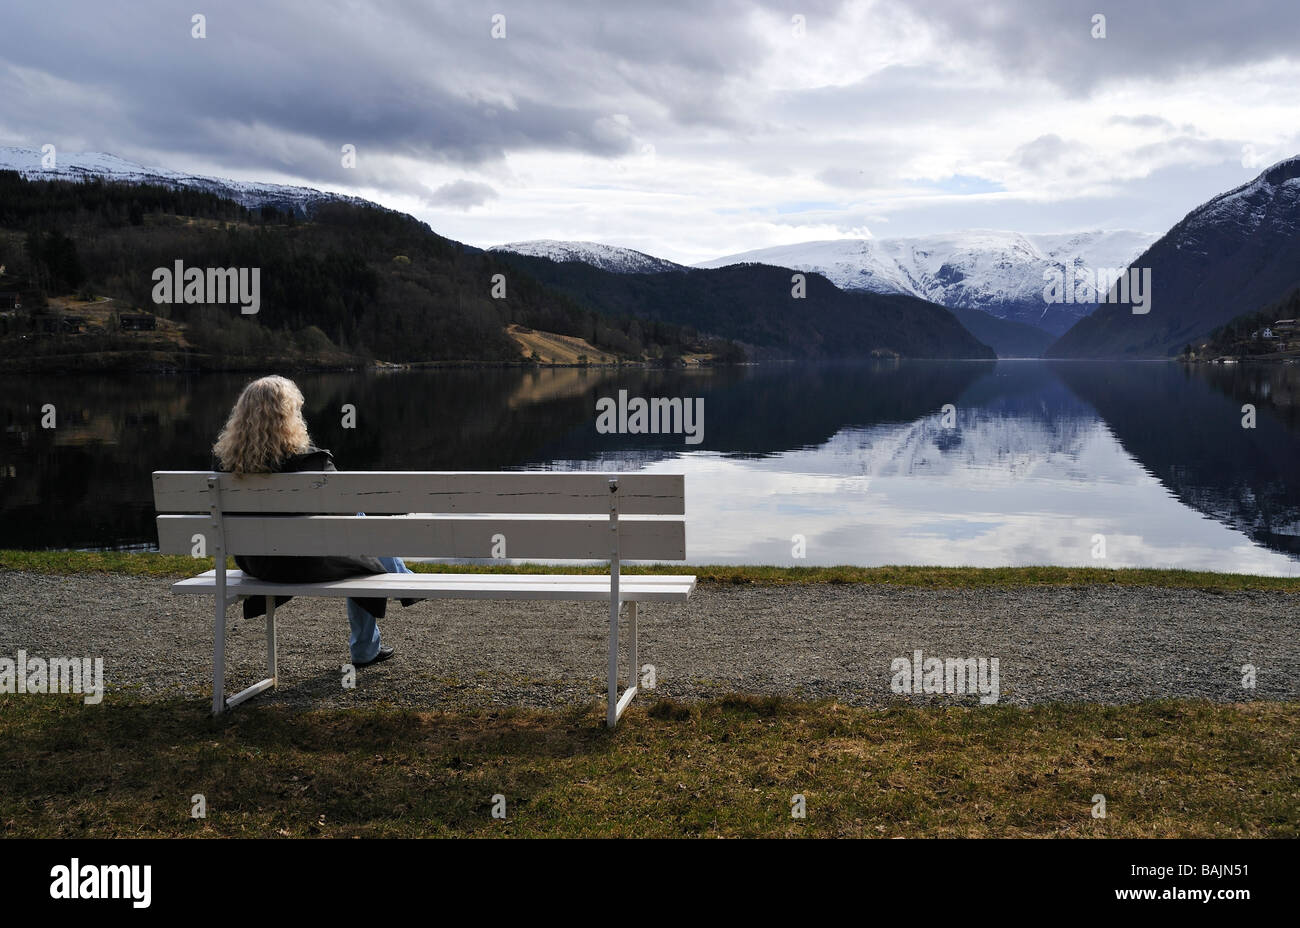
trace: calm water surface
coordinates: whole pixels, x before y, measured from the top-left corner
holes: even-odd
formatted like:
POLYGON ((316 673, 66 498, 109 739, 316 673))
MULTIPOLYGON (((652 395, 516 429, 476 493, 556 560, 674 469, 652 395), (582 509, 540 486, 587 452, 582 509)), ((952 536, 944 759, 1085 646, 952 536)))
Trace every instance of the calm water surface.
MULTIPOLYGON (((1287 575, 1300 574, 1300 366, 1187 367, 1169 363, 1013 362, 1001 361, 777 365, 690 372, 545 370, 303 375, 308 421, 317 443, 333 450, 341 470, 590 469, 682 473, 687 477, 688 551, 694 563, 1160 566, 1287 575), (633 396, 699 396, 705 399, 704 440, 688 446, 679 435, 600 435, 596 429, 596 401, 621 389, 633 396), (340 406, 356 405, 357 429, 342 429, 340 406), (1242 405, 1256 406, 1257 428, 1242 429, 1242 405), (792 558, 792 537, 805 538, 806 559, 792 558), (955 406, 955 425, 944 427, 944 404, 955 406), (1093 558, 1097 535, 1104 536, 1105 560, 1093 558)), ((207 468, 208 450, 246 376, 209 375, 188 377, 0 378, 0 548, 77 548, 150 546, 155 543, 150 471, 207 468), (41 429, 41 408, 50 402, 57 408, 58 428, 41 429)))

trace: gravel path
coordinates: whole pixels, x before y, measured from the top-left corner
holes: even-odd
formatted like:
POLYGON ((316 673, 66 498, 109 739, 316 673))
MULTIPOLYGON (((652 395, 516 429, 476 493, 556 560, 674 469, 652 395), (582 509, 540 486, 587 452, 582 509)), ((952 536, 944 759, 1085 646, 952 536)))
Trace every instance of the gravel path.
MULTIPOLYGON (((1277 593, 1226 593, 1103 586, 951 591, 836 585, 757 587, 702 585, 686 605, 646 605, 641 612, 640 660, 655 666, 659 695, 687 699, 733 692, 831 698, 857 705, 884 705, 901 699, 974 702, 974 696, 895 696, 890 690, 890 661, 920 648, 926 656, 999 658, 1001 702, 1019 705, 1055 700, 1118 703, 1162 697, 1201 697, 1220 700, 1300 700, 1300 597, 1277 593), (1242 688, 1242 665, 1258 668, 1255 689, 1242 688)), ((608 607, 597 604, 435 601, 403 609, 393 603, 381 629, 398 654, 392 661, 359 671, 356 690, 342 690, 340 668, 347 661, 345 608, 339 600, 297 599, 279 610, 281 686, 258 701, 327 706, 374 700, 415 707, 588 705, 603 697, 608 607)), ((107 698, 117 691, 210 697, 211 599, 169 595, 167 580, 107 575, 56 576, 0 570, 0 656, 103 656, 107 698)), ((229 693, 264 676, 264 622, 235 620, 226 653, 229 693)))

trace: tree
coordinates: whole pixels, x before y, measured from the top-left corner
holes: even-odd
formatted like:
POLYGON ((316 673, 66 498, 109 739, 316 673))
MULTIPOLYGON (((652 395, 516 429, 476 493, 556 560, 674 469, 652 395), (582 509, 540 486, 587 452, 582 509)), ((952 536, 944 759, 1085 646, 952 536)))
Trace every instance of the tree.
POLYGON ((25 246, 37 283, 45 285, 49 290, 62 291, 75 289, 85 281, 85 274, 73 240, 58 230, 47 231, 43 236, 31 229, 26 237, 25 246))

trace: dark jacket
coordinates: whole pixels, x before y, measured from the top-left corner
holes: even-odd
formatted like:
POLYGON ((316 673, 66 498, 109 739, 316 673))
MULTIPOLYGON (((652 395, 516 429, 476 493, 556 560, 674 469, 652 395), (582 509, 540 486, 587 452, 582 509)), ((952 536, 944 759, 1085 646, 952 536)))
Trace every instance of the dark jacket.
MULTIPOLYGON (((247 575, 269 582, 294 582, 307 583, 328 581, 386 572, 384 566, 374 557, 254 555, 234 555, 235 564, 247 575)), ((336 471, 330 451, 313 447, 307 451, 282 460, 275 472, 336 471)), ((387 600, 380 598, 357 598, 356 602, 377 618, 385 617, 387 600)), ((262 615, 266 612, 264 596, 254 596, 244 601, 244 615, 246 619, 262 615)), ((288 601, 291 597, 276 597, 276 606, 288 601)), ((213 468, 220 471, 219 462, 214 460, 213 468)))

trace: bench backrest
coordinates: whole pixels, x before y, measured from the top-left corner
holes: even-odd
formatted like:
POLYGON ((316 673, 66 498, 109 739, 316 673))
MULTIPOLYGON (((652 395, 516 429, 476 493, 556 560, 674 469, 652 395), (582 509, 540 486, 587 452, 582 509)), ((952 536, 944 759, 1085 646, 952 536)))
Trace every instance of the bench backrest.
POLYGON ((237 476, 225 473, 165 471, 152 474, 161 554, 337 556, 407 556, 411 557, 684 560, 685 530, 684 516, 684 477, 676 475, 569 472, 307 472, 237 476))

